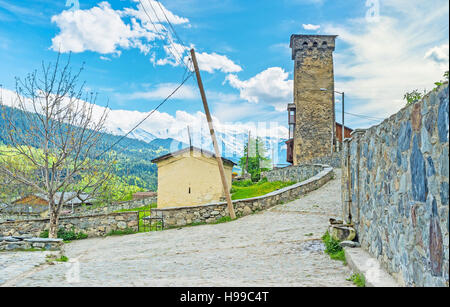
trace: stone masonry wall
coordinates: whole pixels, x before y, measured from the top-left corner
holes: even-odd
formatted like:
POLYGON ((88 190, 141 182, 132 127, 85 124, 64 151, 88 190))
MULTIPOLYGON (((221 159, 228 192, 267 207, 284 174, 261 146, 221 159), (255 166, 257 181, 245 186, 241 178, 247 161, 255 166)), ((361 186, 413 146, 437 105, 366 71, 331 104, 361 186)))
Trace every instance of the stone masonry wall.
POLYGON ((292 166, 273 170, 266 172, 261 172, 261 178, 267 178, 269 182, 279 181, 288 182, 290 181, 295 182, 300 182, 312 177, 316 175, 323 170, 323 165, 301 165, 299 166, 292 166))
POLYGON ((436 90, 430 93, 422 100, 406 107, 380 124, 367 130, 358 130, 354 132, 351 139, 345 143, 344 152, 342 187, 343 216, 347 221, 350 211, 362 247, 379 259, 385 268, 402 284, 409 286, 449 286, 449 94, 448 83, 436 90))
MULTIPOLYGON (((120 210, 136 209, 153 204, 157 204, 157 197, 152 197, 143 199, 128 201, 124 202, 114 203, 107 205, 98 207, 80 206, 74 208, 74 213, 70 213, 61 216, 65 217, 79 217, 87 215, 93 215, 113 213, 120 210)), ((0 210, 0 223, 9 220, 30 220, 43 219, 39 214, 35 214, 23 213, 24 214, 11 213, 11 209, 9 212, 0 210)), ((62 210, 71 210, 70 205, 62 210)))
MULTIPOLYGON (((116 213, 106 214, 88 215, 77 217, 61 217, 59 221, 60 228, 64 228, 71 231, 73 227, 76 232, 82 232, 86 234, 90 237, 95 237, 104 236, 112 230, 123 230, 128 228, 138 232, 138 221, 137 212, 127 212, 123 213, 116 213)), ((49 223, 49 219, 37 219, 35 220, 31 220, 0 223, 0 236, 17 236, 25 234, 38 237, 42 231, 48 229, 49 223)))
POLYGON ((89 208, 89 207, 77 209, 76 211, 77 214, 103 214, 112 213, 121 210, 135 209, 157 203, 157 197, 152 197, 148 198, 129 201, 110 204, 106 206, 96 207, 89 208))
MULTIPOLYGON (((263 196, 248 199, 232 201, 237 215, 238 216, 244 216, 287 202, 297 199, 300 196, 319 188, 333 178, 334 174, 333 168, 326 166, 322 166, 320 172, 307 180, 268 194, 263 196)), ((152 210, 152 215, 164 218, 164 227, 168 228, 185 226, 195 223, 213 223, 221 218, 229 216, 226 203, 217 203, 207 205, 192 207, 185 207, 161 209, 156 209, 152 210)))
POLYGON ((342 156, 340 152, 334 152, 333 154, 329 154, 325 156, 313 158, 307 161, 306 163, 313 164, 323 164, 328 165, 334 168, 341 168, 341 160, 342 156))

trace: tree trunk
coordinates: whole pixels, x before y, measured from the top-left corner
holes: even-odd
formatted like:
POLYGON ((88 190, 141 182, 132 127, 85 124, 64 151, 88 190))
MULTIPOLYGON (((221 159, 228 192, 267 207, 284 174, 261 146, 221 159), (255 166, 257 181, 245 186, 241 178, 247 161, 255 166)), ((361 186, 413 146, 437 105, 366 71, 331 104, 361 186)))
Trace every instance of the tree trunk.
POLYGON ((51 209, 50 212, 50 217, 49 234, 49 238, 57 239, 58 225, 59 219, 59 215, 57 211, 53 209, 51 209))

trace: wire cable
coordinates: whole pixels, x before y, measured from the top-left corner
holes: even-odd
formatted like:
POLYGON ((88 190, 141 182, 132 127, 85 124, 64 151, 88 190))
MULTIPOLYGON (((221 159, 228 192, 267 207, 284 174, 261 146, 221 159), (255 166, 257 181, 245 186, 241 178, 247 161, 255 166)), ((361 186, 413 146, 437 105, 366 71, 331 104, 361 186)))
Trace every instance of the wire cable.
MULTIPOLYGON (((172 55, 174 58, 176 62, 180 62, 186 65, 182 60, 182 56, 177 52, 177 50, 170 42, 170 35, 168 35, 169 41, 170 46, 168 49, 168 50, 172 55), (178 57, 174 54, 174 50, 178 55, 178 57), (172 47, 173 47, 173 51, 172 50, 170 47, 172 47), (179 60, 178 58, 179 56, 180 58, 179 60)), ((162 37, 164 37, 164 36, 158 29, 156 25, 153 21, 146 9, 142 1, 140 0, 138 1, 140 2, 142 9, 143 7, 144 12, 147 16, 154 28, 156 33, 157 34, 162 37)), ((167 30, 164 26, 160 24, 160 26, 162 26, 167 32, 167 30)), ((157 17, 157 15, 155 12, 155 16, 157 17)), ((151 6, 152 8, 153 10, 153 6, 151 6)), ((149 4, 151 5, 150 1, 149 4)))
MULTIPOLYGON (((171 36, 171 34, 163 24, 162 20, 159 18, 157 13, 151 1, 153 0, 147 0, 153 12, 159 23, 164 29, 167 33, 167 37, 169 42, 170 48, 169 46, 169 51, 174 55, 175 61, 182 63, 186 66, 187 66, 184 62, 182 54, 185 52, 183 51, 180 53, 176 47, 174 42, 171 36), (178 55, 179 59, 178 59, 170 49, 171 46, 177 55, 178 55)), ((147 16, 151 19, 149 15, 147 13, 147 16)), ((142 4, 141 0, 139 0, 141 4, 142 6, 142 4)), ((145 7, 144 10, 145 12, 145 7)))
POLYGON ((347 112, 345 112, 343 113, 349 115, 362 118, 376 121, 383 121, 384 119, 382 118, 372 117, 364 115, 351 113, 347 112))
POLYGON ((185 45, 183 41, 177 33, 175 29, 170 21, 167 16, 164 10, 160 1, 156 0, 155 0, 158 4, 166 19, 175 36, 180 42, 184 47, 185 45))
POLYGON ((107 149, 97 156, 96 155, 96 159, 97 159, 109 151, 113 148, 124 139, 127 137, 151 116, 163 105, 184 85, 188 80, 192 77, 193 73, 190 73, 181 83, 177 88, 176 88, 154 109, 145 117, 140 121, 129 131, 124 135, 120 137, 120 139, 115 142, 107 149))

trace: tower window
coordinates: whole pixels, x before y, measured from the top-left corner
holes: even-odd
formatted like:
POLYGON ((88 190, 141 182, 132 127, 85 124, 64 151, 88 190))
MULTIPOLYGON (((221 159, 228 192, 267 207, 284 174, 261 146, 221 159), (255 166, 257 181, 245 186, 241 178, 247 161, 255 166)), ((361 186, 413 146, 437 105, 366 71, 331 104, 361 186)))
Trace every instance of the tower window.
POLYGON ((289 118, 288 116, 289 132, 289 139, 295 138, 294 137, 295 128, 296 122, 296 109, 295 104, 291 104, 288 106, 288 110, 289 118))
POLYGON ((316 42, 314 42, 313 47, 317 48, 318 47, 318 43, 316 42))

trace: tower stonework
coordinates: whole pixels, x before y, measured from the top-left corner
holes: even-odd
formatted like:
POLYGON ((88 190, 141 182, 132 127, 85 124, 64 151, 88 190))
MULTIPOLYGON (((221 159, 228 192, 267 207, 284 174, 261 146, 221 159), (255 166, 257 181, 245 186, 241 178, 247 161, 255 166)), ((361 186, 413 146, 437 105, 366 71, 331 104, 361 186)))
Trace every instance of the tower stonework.
POLYGON ((295 62, 294 77, 294 99, 296 110, 296 116, 293 143, 293 164, 298 165, 310 161, 311 159, 331 155, 334 149, 335 136, 334 80, 333 53, 335 47, 335 40, 337 36, 323 35, 291 35, 290 46, 292 50, 292 58, 295 62))

